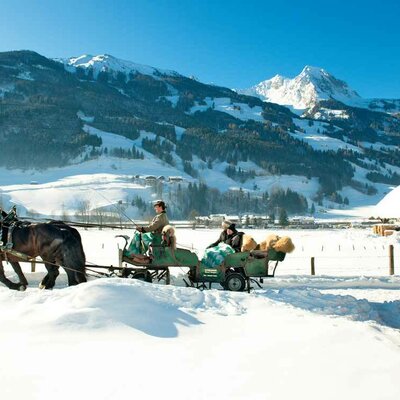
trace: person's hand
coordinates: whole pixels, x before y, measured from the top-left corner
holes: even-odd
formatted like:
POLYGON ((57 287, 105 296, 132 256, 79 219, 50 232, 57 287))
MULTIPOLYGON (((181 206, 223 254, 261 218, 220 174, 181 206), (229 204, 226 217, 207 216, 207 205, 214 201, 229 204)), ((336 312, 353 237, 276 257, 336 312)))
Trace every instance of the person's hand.
POLYGON ((145 231, 143 227, 137 227, 137 231, 141 232, 139 233, 144 233, 145 231))

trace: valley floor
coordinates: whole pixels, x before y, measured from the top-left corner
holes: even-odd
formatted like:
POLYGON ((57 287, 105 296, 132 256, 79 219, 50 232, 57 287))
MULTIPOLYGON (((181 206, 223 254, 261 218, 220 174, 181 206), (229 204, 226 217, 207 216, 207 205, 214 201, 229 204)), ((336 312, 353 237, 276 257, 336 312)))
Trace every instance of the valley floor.
MULTIPOLYGON (((66 287, 65 275, 61 273, 55 290, 42 292, 35 288, 43 275, 42 271, 27 274, 30 286, 26 292, 14 292, 0 286, 0 341, 3 345, 0 367, 0 396, 4 399, 68 399, 72 398, 123 399, 132 397, 178 399, 261 399, 271 398, 343 399, 397 399, 400 394, 398 375, 400 368, 400 264, 395 265, 397 275, 387 276, 387 245, 393 243, 397 262, 400 251, 398 238, 379 238, 364 230, 332 231, 281 231, 276 234, 290 234, 297 249, 278 266, 277 278, 264 281, 263 287, 248 293, 225 292, 216 284, 215 289, 206 291, 183 287, 182 280, 185 271, 178 268, 173 271, 173 285, 165 286, 118 278, 95 279, 76 287, 66 287), (309 276, 309 258, 312 253, 316 258, 317 276, 309 276)), ((113 238, 121 231, 81 231, 88 261, 107 265, 116 263, 118 239, 113 238)), ((177 230, 178 243, 197 249, 199 253, 219 235, 217 230, 177 230)), ((250 231, 258 241, 270 231, 250 231)))

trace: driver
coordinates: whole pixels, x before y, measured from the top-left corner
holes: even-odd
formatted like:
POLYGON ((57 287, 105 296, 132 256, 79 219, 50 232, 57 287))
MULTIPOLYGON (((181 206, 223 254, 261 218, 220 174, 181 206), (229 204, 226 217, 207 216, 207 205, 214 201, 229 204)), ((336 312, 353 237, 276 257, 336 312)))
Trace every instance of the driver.
POLYGON ((169 221, 166 212, 166 206, 164 201, 159 200, 154 203, 154 208, 156 215, 148 226, 138 227, 137 226, 137 230, 142 233, 148 232, 152 232, 156 234, 161 234, 164 227, 169 224, 169 221))

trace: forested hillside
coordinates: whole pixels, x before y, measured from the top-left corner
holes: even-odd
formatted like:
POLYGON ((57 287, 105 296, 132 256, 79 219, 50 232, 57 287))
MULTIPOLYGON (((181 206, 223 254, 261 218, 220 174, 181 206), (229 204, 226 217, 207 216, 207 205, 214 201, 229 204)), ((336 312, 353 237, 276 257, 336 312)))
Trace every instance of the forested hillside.
POLYGON ((367 194, 374 191, 374 182, 399 184, 400 154, 397 147, 400 143, 400 130, 398 120, 383 113, 354 108, 335 101, 320 103, 308 112, 306 120, 302 120, 285 107, 241 94, 226 88, 205 84, 171 71, 147 70, 133 70, 128 73, 105 68, 77 67, 49 59, 30 51, 0 52, 0 144, 3 151, 0 164, 9 168, 42 169, 61 166, 105 155, 146 161, 143 150, 153 154, 168 165, 174 166, 195 178, 200 178, 193 158, 203 160, 211 171, 216 163, 226 163, 225 174, 240 184, 260 174, 271 175, 296 175, 309 178, 317 177, 320 185, 316 201, 324 197, 343 202, 337 192, 345 186, 350 186, 367 194), (88 126, 136 140, 144 131, 156 134, 155 138, 143 138, 140 150, 102 149, 102 138, 89 132, 88 126), (323 124, 317 120, 316 114, 334 107, 343 114, 323 124), (340 147, 322 149, 314 145, 317 135, 340 142, 340 147), (365 181, 360 182, 353 177, 357 168, 365 170, 365 181), (239 166, 240 162, 252 162, 257 168, 247 170, 239 166))

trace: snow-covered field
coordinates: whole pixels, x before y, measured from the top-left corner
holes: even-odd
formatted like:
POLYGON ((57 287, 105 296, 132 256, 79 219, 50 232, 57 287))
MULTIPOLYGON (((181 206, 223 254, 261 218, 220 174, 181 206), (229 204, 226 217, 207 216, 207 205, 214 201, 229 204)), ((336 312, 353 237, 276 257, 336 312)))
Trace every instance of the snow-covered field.
MULTIPOLYGON (((65 287, 65 275, 61 273, 54 291, 39 291, 36 287, 44 272, 26 273, 31 286, 26 292, 15 292, 0 286, 0 337, 2 345, 0 371, 0 398, 5 399, 57 399, 84 398, 105 399, 149 398, 186 399, 304 399, 397 399, 400 394, 398 379, 400 368, 400 284, 399 269, 400 241, 398 237, 382 238, 373 236, 370 231, 349 229, 325 231, 274 231, 292 236, 297 249, 278 266, 276 278, 264 281, 263 287, 249 294, 225 292, 215 284, 215 289, 206 291, 183 287, 182 277, 185 272, 178 267, 173 270, 173 285, 168 286, 114 278, 91 279, 88 283, 73 287, 65 287), (388 276, 388 244, 394 244, 396 276, 388 276), (310 256, 316 259, 316 277, 309 276, 310 256)), ((123 244, 113 236, 124 233, 118 230, 81 230, 87 261, 107 265, 117 263, 117 246, 123 244)), ((218 236, 219 230, 177 230, 177 241, 182 246, 194 247, 200 255, 206 246, 218 236)), ((272 231, 248 230, 258 241, 272 231)), ((7 275, 12 276, 11 269, 7 267, 7 275)))

